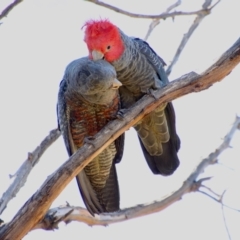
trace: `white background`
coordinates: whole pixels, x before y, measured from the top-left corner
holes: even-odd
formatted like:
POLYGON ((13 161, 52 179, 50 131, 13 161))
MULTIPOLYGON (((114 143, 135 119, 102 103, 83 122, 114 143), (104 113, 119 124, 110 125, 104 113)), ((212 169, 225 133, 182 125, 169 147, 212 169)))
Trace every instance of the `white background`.
MULTIPOLYGON (((1 116, 0 125, 1 160, 0 175, 0 197, 11 182, 7 174, 13 174, 27 157, 27 153, 33 150, 48 133, 52 129, 57 127, 56 106, 58 87, 67 64, 74 59, 87 55, 87 49, 83 40, 83 31, 81 27, 87 19, 108 18, 128 35, 144 38, 151 20, 146 20, 131 18, 82 0, 26 0, 11 12, 0 27, 0 82, 1 86, 0 103, 1 116)), ((154 176, 143 159, 137 137, 133 130, 127 131, 124 156, 121 163, 117 165, 121 195, 121 208, 127 207, 159 199, 177 189, 194 169, 198 163, 220 144, 225 134, 230 128, 239 109, 240 99, 239 66, 229 76, 206 91, 190 94, 174 101, 177 118, 177 129, 182 141, 180 153, 181 164, 175 174, 169 177, 154 176)), ((198 193, 190 193, 164 211, 144 217, 105 227, 91 227, 75 222, 66 225, 62 223, 59 230, 52 232, 37 230, 29 233, 24 239, 28 240, 39 239, 101 239, 105 240, 131 238, 172 240, 173 239, 213 239, 224 240, 228 239, 224 226, 220 205, 209 198, 198 193)), ((170 77, 170 81, 190 71, 201 72, 207 68, 240 37, 239 32, 239 0, 223 0, 202 22, 188 43, 170 77)), ((59 138, 47 151, 31 173, 25 186, 9 204, 1 217, 5 222, 9 221, 30 196, 38 189, 46 178, 68 158, 62 138, 59 138)), ((209 167, 202 176, 215 176, 209 184, 213 189, 221 193, 225 188, 229 188, 225 200, 226 204, 240 208, 239 179, 240 134, 237 133, 232 143, 233 147, 222 154, 219 165, 209 167)), ((174 55, 184 33, 186 32, 196 16, 188 16, 162 21, 147 40, 157 53, 169 64, 174 55)), ((163 12, 173 1, 159 1, 155 0, 141 1, 137 0, 125 1, 107 0, 106 2, 135 13, 156 14, 163 12)), ((84 206, 74 179, 54 202, 52 207, 61 205, 68 201, 71 205, 84 206)), ((226 219, 233 239, 240 239, 239 223, 240 219, 239 213, 226 210, 226 219)), ((188 11, 200 9, 203 1, 184 0, 179 10, 188 11)), ((0 0, 0 10, 9 4, 10 0, 0 0)))

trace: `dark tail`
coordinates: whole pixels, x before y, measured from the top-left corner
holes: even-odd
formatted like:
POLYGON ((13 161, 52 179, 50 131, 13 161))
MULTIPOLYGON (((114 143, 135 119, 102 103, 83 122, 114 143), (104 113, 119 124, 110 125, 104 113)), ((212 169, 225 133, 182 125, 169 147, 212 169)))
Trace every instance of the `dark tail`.
POLYGON ((177 153, 180 148, 180 140, 176 132, 175 119, 175 112, 173 106, 171 102, 169 102, 166 107, 164 111, 168 125, 169 132, 170 134, 170 138, 168 142, 166 143, 162 143, 163 153, 159 156, 151 156, 146 149, 140 137, 139 138, 140 144, 142 148, 143 153, 148 164, 150 169, 151 169, 154 174, 159 174, 167 176, 167 175, 171 175, 178 167, 180 162, 179 161, 179 157, 178 159, 177 153))
POLYGON ((76 178, 81 195, 84 202, 88 210, 92 215, 97 214, 99 214, 105 212, 109 212, 118 211, 119 209, 119 205, 120 199, 118 182, 116 169, 115 164, 116 163, 113 163, 111 168, 109 177, 104 188, 96 190, 93 188, 89 180, 87 175, 85 174, 84 170, 77 175, 76 178))

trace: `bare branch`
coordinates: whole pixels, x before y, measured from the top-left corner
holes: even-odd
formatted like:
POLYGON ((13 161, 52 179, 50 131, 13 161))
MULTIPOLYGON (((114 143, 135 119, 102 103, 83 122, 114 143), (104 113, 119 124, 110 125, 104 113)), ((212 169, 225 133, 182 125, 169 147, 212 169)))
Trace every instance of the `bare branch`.
POLYGON ((166 9, 165 13, 169 13, 170 12, 175 8, 181 5, 181 0, 177 0, 177 2, 171 5, 166 9))
POLYGON ((14 2, 9 5, 4 9, 0 15, 0 20, 5 17, 7 17, 7 16, 12 9, 13 11, 14 6, 15 7, 20 3, 24 1, 22 0, 15 0, 14 2))
POLYGON ((220 203, 224 205, 224 207, 225 207, 234 211, 240 212, 240 209, 234 208, 223 203, 221 197, 222 195, 219 197, 218 198, 214 197, 211 195, 203 191, 199 190, 196 191, 204 195, 217 202, 218 203, 220 203))
POLYGON ((205 16, 209 14, 207 13, 206 15, 202 14, 197 16, 186 34, 184 34, 181 42, 175 54, 171 63, 168 67, 166 71, 167 75, 170 75, 173 67, 175 65, 179 58, 183 50, 191 36, 195 30, 199 25, 205 16))
MULTIPOLYGON (((160 19, 153 19, 149 26, 148 32, 147 33, 144 39, 145 41, 147 40, 154 29, 160 22, 160 19)), ((169 6, 164 13, 166 14, 172 11, 172 10, 180 5, 181 5, 181 0, 178 0, 177 2, 169 6)))
POLYGON ((219 161, 218 164, 223 167, 231 171, 235 171, 235 169, 229 166, 228 166, 225 164, 219 161))
POLYGON ((220 0, 215 4, 211 7, 209 8, 211 1, 207 0, 205 0, 205 2, 202 7, 204 8, 201 10, 207 10, 209 11, 204 11, 199 13, 193 22, 188 31, 186 34, 184 34, 181 42, 175 54, 171 63, 168 67, 166 71, 167 75, 170 75, 172 71, 173 66, 175 65, 179 58, 184 48, 192 35, 196 29, 205 17, 210 14, 211 11, 210 10, 217 5, 220 1, 220 0))
POLYGON ((221 204, 222 214, 224 222, 225 227, 229 240, 233 239, 231 237, 231 235, 226 221, 225 210, 224 212, 223 198, 226 192, 226 191, 225 189, 221 196, 221 197, 220 201, 221 199, 221 204))
POLYGON ((153 19, 149 26, 146 36, 144 37, 144 41, 148 41, 147 40, 151 34, 153 30, 154 30, 157 25, 159 25, 160 21, 159 19, 153 19))
POLYGON ((29 174, 33 168, 39 161, 39 160, 42 155, 51 144, 56 141, 59 136, 60 136, 60 131, 59 133, 58 129, 53 129, 55 130, 50 131, 49 135, 45 137, 43 141, 40 144, 32 153, 28 153, 28 157, 23 163, 16 173, 15 174, 10 176, 11 177, 15 177, 14 181, 13 182, 9 187, 5 193, 3 193, 2 197, 0 200, 0 214, 2 213, 7 206, 8 202, 13 198, 14 198, 20 189, 25 183, 29 174))
POLYGON ((211 193, 219 198, 221 197, 221 195, 213 191, 210 187, 203 185, 201 185, 201 187, 206 189, 211 193))
POLYGON ((168 207, 172 204, 181 199, 183 195, 188 193, 197 191, 207 195, 212 198, 219 203, 222 203, 222 195, 219 200, 199 190, 199 187, 202 187, 202 183, 210 179, 209 177, 200 179, 196 181, 199 175, 203 172, 205 168, 212 164, 217 163, 216 159, 222 152, 228 148, 231 140, 236 130, 238 130, 238 125, 240 122, 240 117, 237 117, 231 129, 224 139, 222 144, 212 153, 199 164, 196 169, 187 179, 179 189, 170 195, 159 201, 156 201, 150 204, 143 204, 133 207, 121 210, 122 211, 107 214, 103 214, 92 216, 86 209, 79 207, 67 206, 63 206, 51 209, 47 213, 41 222, 40 222, 32 229, 37 229, 39 228, 47 230, 57 228, 58 223, 61 221, 68 223, 72 221, 79 221, 91 226, 96 225, 100 225, 104 226, 115 223, 128 220, 142 216, 148 215, 153 213, 161 211, 168 207))
POLYGON ((178 16, 184 16, 195 15, 204 14, 205 12, 209 12, 210 9, 203 9, 196 11, 187 12, 177 11, 169 13, 164 12, 164 13, 159 14, 155 15, 149 15, 132 13, 119 8, 109 4, 103 2, 98 0, 84 0, 95 4, 109 9, 121 14, 131 17, 135 18, 152 19, 163 19, 170 18, 178 16))
MULTIPOLYGON (((24 205, 10 222, 0 229, 0 240, 15 239, 21 239, 42 219, 54 200, 74 177, 95 157, 112 142, 124 132, 161 104, 165 102, 171 101, 177 98, 192 92, 200 91, 208 88, 216 82, 221 80, 230 73, 235 66, 240 62, 240 37, 232 47, 227 50, 216 63, 200 75, 192 73, 186 74, 179 79, 172 82, 162 89, 154 91, 154 98, 150 95, 146 95, 130 108, 126 112, 123 119, 117 119, 107 124, 101 131, 96 134, 92 143, 86 143, 60 167, 51 175, 47 179, 40 188, 24 205)), ((167 207, 178 199, 184 194, 188 192, 196 178, 205 167, 214 162, 221 151, 229 146, 230 134, 224 138, 224 143, 215 152, 210 155, 211 159, 204 159, 195 171, 191 175, 179 190, 161 202, 161 206, 155 203, 150 206, 146 206, 143 211, 141 206, 138 211, 129 209, 120 213, 129 218, 133 218, 141 216, 149 212, 155 212, 167 207)), ((239 122, 236 123, 238 128, 239 122)), ((240 118, 236 118, 238 122, 240 118)))
POLYGON ((205 0, 205 1, 202 6, 203 9, 205 9, 209 7, 211 5, 212 1, 213 0, 205 0))

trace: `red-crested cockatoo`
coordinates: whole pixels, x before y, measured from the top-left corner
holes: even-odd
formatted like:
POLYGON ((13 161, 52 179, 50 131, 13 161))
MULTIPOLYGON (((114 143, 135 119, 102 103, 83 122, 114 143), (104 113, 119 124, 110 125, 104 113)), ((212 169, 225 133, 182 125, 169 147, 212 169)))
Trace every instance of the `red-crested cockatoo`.
MULTIPOLYGON (((61 81, 58 95, 57 112, 59 128, 63 136, 67 151, 70 156, 76 152, 84 143, 86 139, 93 136, 98 132, 110 121, 116 118, 116 115, 120 108, 120 100, 118 92, 118 88, 122 85, 116 78, 116 73, 114 67, 110 64, 103 60, 93 61, 85 57, 76 60, 70 63, 67 67, 62 81, 61 81)), ((119 137, 105 149, 78 174, 76 178, 84 203, 91 214, 106 212, 111 212, 119 210, 119 189, 116 169, 115 164, 120 162, 122 157, 124 145, 124 134, 119 137)))
MULTIPOLYGON (((89 57, 95 60, 103 59, 112 64, 117 72, 117 78, 123 85, 119 90, 123 108, 127 108, 140 99, 144 94, 153 92, 152 90, 161 88, 169 82, 164 67, 165 63, 146 42, 138 38, 129 37, 125 34, 116 26, 108 20, 90 20, 85 23, 85 32, 84 41, 86 42, 89 52, 89 57)), ((160 106, 137 123, 134 127, 137 131, 143 153, 150 168, 154 174, 169 175, 173 173, 179 165, 179 159, 177 153, 180 147, 180 140, 176 132, 175 121, 175 114, 173 106, 171 102, 160 106)))

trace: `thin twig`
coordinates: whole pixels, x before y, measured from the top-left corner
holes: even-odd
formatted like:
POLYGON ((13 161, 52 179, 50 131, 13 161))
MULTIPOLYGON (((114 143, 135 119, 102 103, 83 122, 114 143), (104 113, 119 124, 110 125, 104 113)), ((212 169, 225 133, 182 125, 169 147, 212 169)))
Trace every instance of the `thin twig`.
POLYGON ((221 162, 218 162, 219 165, 224 167, 225 168, 226 168, 231 171, 235 171, 235 169, 229 166, 228 166, 225 164, 221 162))
POLYGON ((211 193, 216 196, 220 198, 221 196, 221 195, 213 191, 210 187, 203 185, 201 185, 201 187, 206 189, 211 193))
POLYGON ((14 8, 20 3, 24 1, 22 0, 15 0, 14 2, 9 5, 4 9, 0 15, 0 20, 5 17, 7 17, 7 15, 11 12, 9 11, 13 10, 13 8, 14 8))
POLYGON ((18 192, 25 183, 29 174, 33 168, 38 162, 40 158, 50 145, 57 140, 57 139, 60 135, 60 133, 57 129, 53 129, 55 130, 50 131, 49 135, 45 137, 38 147, 31 153, 28 153, 28 157, 22 164, 18 170, 14 175, 11 175, 11 177, 15 177, 14 181, 13 182, 9 187, 3 194, 0 200, 0 214, 2 213, 7 206, 8 202, 13 198, 15 197, 18 192))
POLYGON ((221 196, 218 198, 214 197, 211 195, 201 190, 198 190, 196 191, 210 198, 218 203, 220 203, 224 205, 224 207, 225 207, 231 210, 235 211, 240 212, 240 209, 234 208, 225 204, 221 202, 221 196))
POLYGON ((188 31, 186 34, 184 34, 181 42, 173 58, 173 59, 167 69, 166 72, 168 76, 171 74, 173 66, 175 65, 179 58, 184 48, 192 35, 196 29, 205 17, 210 14, 211 10, 220 2, 220 0, 215 4, 211 7, 209 7, 211 3, 211 1, 207 0, 205 0, 205 2, 202 7, 204 8, 201 10, 209 10, 200 12, 199 13, 193 22, 188 31))
POLYGON ((103 2, 98 0, 87 0, 85 1, 93 3, 95 4, 109 9, 121 14, 123 14, 127 16, 135 18, 152 19, 162 19, 171 18, 177 16, 182 16, 197 15, 210 11, 207 9, 203 9, 196 11, 187 12, 177 11, 169 13, 163 13, 154 15, 138 14, 129 12, 114 6, 103 2))
POLYGON ((226 192, 226 190, 224 190, 223 194, 222 192, 221 200, 221 204, 222 214, 224 222, 225 227, 229 240, 231 240, 231 236, 227 223, 224 209, 223 198, 226 192))
POLYGON ((153 19, 149 26, 146 36, 144 37, 144 41, 148 41, 147 40, 151 34, 152 32, 155 28, 160 22, 160 20, 158 19, 153 19))
POLYGON ((165 13, 169 13, 170 12, 175 8, 181 5, 181 0, 178 0, 177 2, 171 5, 166 9, 165 13))
MULTIPOLYGON (((51 175, 47 179, 43 184, 21 208, 11 221, 0 229, 0 240, 14 239, 16 240, 21 239, 42 219, 52 203, 72 179, 101 152, 123 133, 160 105, 192 92, 204 90, 212 86, 215 82, 219 81, 229 74, 232 70, 240 61, 240 37, 220 58, 220 59, 200 75, 192 73, 186 74, 179 79, 171 82, 164 88, 154 91, 154 97, 151 95, 145 95, 136 103, 125 112, 122 119, 117 119, 108 123, 102 130, 95 135, 91 143, 86 143, 59 168, 51 175)), ((214 164, 220 153, 227 148, 234 132, 239 127, 240 119, 238 116, 233 128, 229 134, 225 137, 223 142, 220 147, 207 158, 202 161, 197 168, 184 183, 180 189, 162 201, 160 206, 156 203, 144 207, 140 206, 136 208, 121 212, 120 218, 128 219, 138 217, 164 209, 180 198, 184 194, 189 192, 199 174, 210 164, 214 164)))
MULTIPOLYGON (((154 29, 160 22, 160 19, 153 19, 149 26, 149 28, 145 37, 144 40, 147 41, 147 40, 154 29)), ((177 2, 169 6, 164 13, 166 14, 172 11, 172 10, 180 5, 181 5, 181 0, 178 0, 177 2)))

